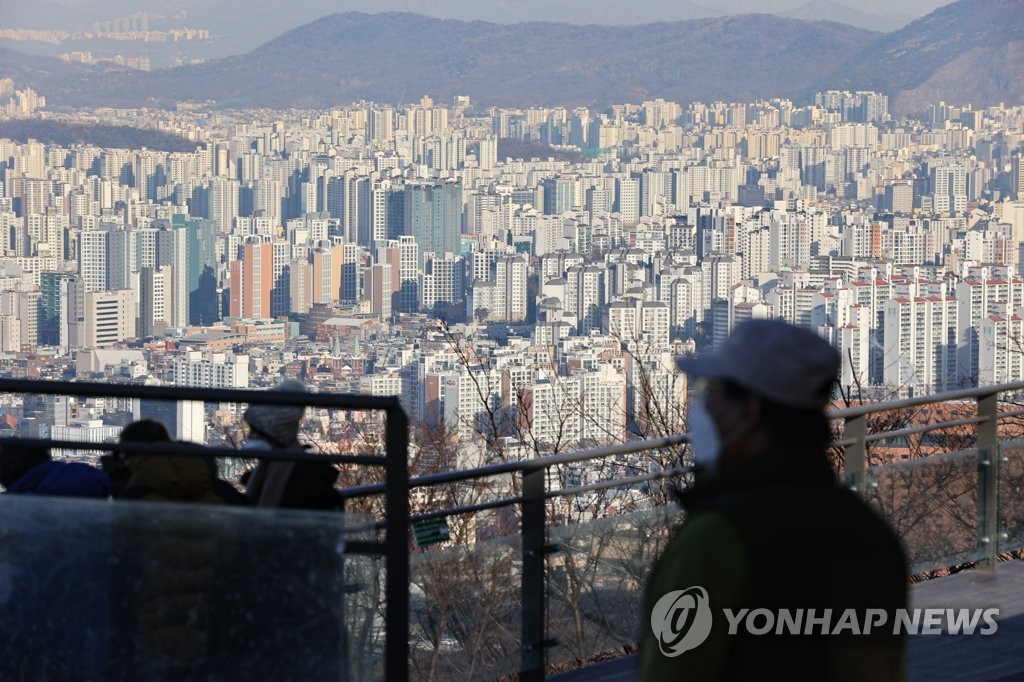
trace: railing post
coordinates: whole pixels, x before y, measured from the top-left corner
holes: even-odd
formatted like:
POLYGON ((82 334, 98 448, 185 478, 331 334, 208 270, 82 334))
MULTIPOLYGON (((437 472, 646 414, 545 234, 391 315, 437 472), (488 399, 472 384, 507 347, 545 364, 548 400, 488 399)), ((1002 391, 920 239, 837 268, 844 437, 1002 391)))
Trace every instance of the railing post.
POLYGON ((854 441, 844 447, 844 473, 847 486, 862 495, 864 494, 863 483, 866 467, 866 418, 864 414, 845 418, 844 423, 844 439, 854 441))
POLYGON ((544 679, 545 584, 544 579, 545 557, 545 505, 544 488, 546 468, 540 467, 523 471, 522 494, 522 561, 521 584, 522 619, 522 654, 519 678, 521 682, 532 682, 544 679))
POLYGON ((999 467, 998 422, 998 394, 991 394, 977 397, 977 415, 980 420, 977 426, 976 444, 978 456, 978 467, 977 528, 979 545, 985 552, 985 556, 979 563, 979 567, 994 570, 997 562, 998 550, 998 489, 999 467))
POLYGON ((385 496, 386 518, 385 558, 386 578, 385 592, 386 604, 385 678, 386 682, 407 682, 409 673, 409 584, 410 580, 408 535, 409 527, 408 419, 396 400, 396 405, 388 409, 385 435, 387 460, 385 465, 386 481, 385 496))

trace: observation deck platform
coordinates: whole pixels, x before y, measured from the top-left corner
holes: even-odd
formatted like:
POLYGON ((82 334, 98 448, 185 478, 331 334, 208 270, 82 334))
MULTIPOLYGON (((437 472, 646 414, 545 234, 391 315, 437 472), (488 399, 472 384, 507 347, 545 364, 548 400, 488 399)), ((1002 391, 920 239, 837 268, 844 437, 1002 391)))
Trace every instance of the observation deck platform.
MULTIPOLYGON (((967 682, 1007 682, 1024 679, 1024 559, 1000 563, 995 571, 983 569, 971 570, 914 584, 910 589, 910 608, 999 608, 998 631, 991 635, 911 635, 908 642, 907 669, 909 681, 961 680, 967 682)), ((636 656, 622 658, 549 677, 552 682, 631 682, 635 675, 636 656)))
MULTIPOLYGON (((33 594, 50 595, 55 608, 46 626, 74 624, 74 613, 60 608, 62 573, 50 558, 59 555, 72 567, 77 551, 101 577, 139 564, 145 553, 123 537, 186 538, 200 530, 233 552, 203 551, 188 559, 230 588, 225 596, 257 613, 273 614, 283 601, 259 602, 267 590, 308 591, 311 581, 322 587, 306 606, 329 605, 315 613, 332 626, 319 632, 340 634, 303 640, 302 650, 349 672, 351 679, 452 680, 518 677, 525 682, 542 680, 550 666, 594 657, 634 644, 644 624, 640 606, 648 572, 678 519, 678 510, 651 503, 624 510, 623 501, 649 498, 665 479, 686 474, 686 433, 468 469, 419 474, 409 471, 409 424, 396 398, 7 380, 0 378, 0 392, 141 400, 306 406, 324 412, 376 412, 376 446, 369 452, 324 455, 298 451, 261 452, 167 444, 160 446, 89 442, 88 449, 209 457, 332 462, 341 467, 377 470, 376 481, 339 490, 347 505, 345 514, 243 508, 223 510, 197 505, 138 504, 0 496, 0 533, 5 539, 0 564, 9 580, 6 595, 20 595, 16 579, 33 594), (510 533, 493 537, 476 533, 470 542, 417 548, 412 539, 423 526, 502 518, 510 533), (273 581, 237 581, 266 564, 269 552, 285 570, 273 571, 273 581), (616 513, 589 514, 600 503, 616 513), (488 492, 468 499, 459 492, 488 492)), ((994 635, 911 635, 907 661, 908 679, 1024 680, 1024 559, 993 564, 998 556, 1024 549, 1024 433, 1004 431, 1002 424, 1021 424, 1024 382, 848 408, 831 412, 845 466, 845 481, 882 515, 904 541, 912 574, 940 572, 950 566, 982 566, 912 585, 910 608, 1000 608, 999 629, 994 635), (933 449, 893 462, 894 446, 925 442, 933 449)), ((634 656, 548 676, 550 680, 632 680, 634 656)), ((250 625, 261 633, 263 650, 296 650, 265 638, 279 634, 270 616, 250 625)), ((112 615, 98 626, 101 638, 132 631, 132 620, 112 615)), ((9 439, 69 451, 83 450, 82 441, 9 439)), ((230 655, 211 649, 211 659, 233 672, 230 655)), ((160 590, 142 591, 127 598, 165 599, 160 590)), ((41 630, 32 645, 45 652, 48 638, 41 630)), ((245 661, 260 652, 248 650, 235 657, 245 661)))

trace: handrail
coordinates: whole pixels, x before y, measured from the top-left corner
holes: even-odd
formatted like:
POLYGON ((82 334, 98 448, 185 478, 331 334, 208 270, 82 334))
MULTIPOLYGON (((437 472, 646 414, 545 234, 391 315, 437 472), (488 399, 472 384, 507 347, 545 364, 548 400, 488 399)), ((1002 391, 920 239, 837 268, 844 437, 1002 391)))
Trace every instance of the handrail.
POLYGON ((961 389, 928 395, 889 401, 875 402, 841 408, 830 411, 828 415, 830 419, 843 419, 861 416, 869 414, 929 404, 960 401, 971 398, 979 398, 1002 393, 1018 391, 1024 392, 1024 382, 1013 382, 995 385, 990 385, 967 389, 961 389))
POLYGON ((273 450, 245 450, 230 448, 208 446, 200 444, 172 442, 136 442, 132 441, 116 442, 79 441, 54 439, 37 439, 17 437, 0 437, 0 452, 5 444, 21 446, 36 446, 59 450, 100 450, 141 455, 164 455, 190 457, 206 457, 247 459, 256 460, 302 462, 322 462, 378 466, 385 466, 386 456, 332 454, 311 452, 301 448, 293 448, 273 450))
MULTIPOLYGON (((506 462, 468 469, 454 470, 419 476, 410 478, 409 483, 411 489, 538 469, 543 469, 551 466, 649 450, 664 448, 689 442, 689 434, 678 435, 646 440, 630 441, 626 443, 598 448, 573 451, 557 455, 543 456, 530 459, 506 462)), ((347 488, 340 492, 347 498, 363 497, 383 493, 387 487, 383 482, 347 488)))
MULTIPOLYGON (((618 479, 603 481, 598 483, 546 491, 544 496, 546 500, 589 492, 634 485, 645 482, 674 477, 688 473, 692 471, 692 467, 678 467, 654 473, 618 479)), ((444 518, 487 510, 503 508, 523 503, 525 499, 522 495, 468 505, 464 505, 410 515, 410 520, 416 522, 444 518)))
POLYGON ((875 442, 891 438, 926 433, 937 430, 959 426, 975 425, 988 422, 990 418, 986 416, 984 417, 975 417, 928 424, 917 427, 911 427, 890 431, 885 431, 868 435, 864 437, 864 442, 875 442))
POLYGON ((679 476, 693 471, 693 467, 678 467, 658 472, 601 482, 580 486, 549 491, 545 494, 548 499, 597 491, 626 486, 630 486, 640 483, 679 476))
MULTIPOLYGON (((454 470, 410 478, 410 488, 414 488, 469 480, 606 457, 615 455, 674 446, 690 442, 687 433, 659 438, 633 441, 615 445, 580 450, 559 454, 501 463, 468 469, 454 470)), ((829 411, 827 416, 831 420, 846 419, 909 407, 988 396, 1008 391, 1024 391, 1024 381, 952 391, 933 395, 847 407, 829 411)), ((936 422, 916 427, 872 434, 865 437, 865 442, 874 442, 883 439, 984 422, 988 417, 974 418, 936 422)), ((361 497, 383 493, 386 486, 382 483, 348 488, 342 492, 347 497, 361 497)), ((855 444, 857 439, 840 439, 829 444, 835 448, 855 444)), ((1011 412, 997 413, 997 419, 1024 415, 1024 409, 1011 412)))
MULTIPOLYGON (((468 469, 447 471, 410 478, 410 488, 416 488, 488 477, 498 475, 546 468, 558 465, 596 459, 601 459, 616 455, 659 449, 689 442, 688 433, 660 438, 632 441, 616 445, 573 451, 560 454, 507 462, 468 469)), ((359 494, 350 496, 362 496, 383 492, 383 484, 358 487, 359 494)), ((349 489, 346 493, 351 493, 353 489, 349 489)))
POLYGON ((320 408, 387 411, 399 407, 399 400, 393 396, 366 396, 347 394, 279 391, 244 389, 228 389, 167 386, 153 386, 91 382, 61 382, 45 380, 21 380, 0 378, 0 392, 83 397, 108 397, 133 399, 196 402, 224 402, 316 407, 320 408))

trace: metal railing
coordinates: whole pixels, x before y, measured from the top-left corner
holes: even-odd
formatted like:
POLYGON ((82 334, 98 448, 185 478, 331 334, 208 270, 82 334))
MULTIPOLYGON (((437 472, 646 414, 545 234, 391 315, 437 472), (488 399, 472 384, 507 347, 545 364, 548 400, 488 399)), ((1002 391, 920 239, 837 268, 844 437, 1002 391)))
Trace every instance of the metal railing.
MULTIPOLYGON (((953 428, 976 427, 972 445, 978 449, 978 543, 988 549, 981 564, 991 567, 995 565, 999 544, 996 540, 998 473, 998 424, 1001 419, 1024 416, 1023 409, 1000 410, 1000 394, 1020 394, 1024 389, 1024 381, 880 403, 865 404, 832 410, 829 414, 830 420, 842 422, 842 434, 831 446, 843 450, 845 482, 851 489, 862 490, 870 459, 867 452, 874 446, 888 439, 905 438, 953 428), (968 418, 945 419, 916 423, 913 409, 928 405, 973 403, 974 414, 968 418), (880 431, 870 429, 873 416, 901 412, 910 412, 895 422, 906 424, 880 431)), ((484 503, 433 510, 411 516, 412 520, 424 520, 516 505, 521 507, 521 591, 522 625, 520 680, 543 680, 545 665, 544 651, 555 643, 546 635, 544 627, 544 558, 559 548, 546 543, 544 532, 546 525, 544 500, 590 491, 634 485, 662 478, 676 477, 688 471, 689 467, 678 467, 655 473, 554 490, 546 490, 546 470, 557 465, 599 460, 615 455, 677 447, 687 442, 686 434, 632 442, 513 462, 505 462, 477 468, 415 477, 410 480, 410 490, 447 483, 476 480, 512 472, 521 476, 521 494, 484 503)), ((387 489, 384 484, 345 490, 350 497, 378 494, 387 489)))
MULTIPOLYGON (((297 405, 350 410, 379 410, 386 413, 385 456, 357 455, 311 455, 301 452, 245 453, 244 457, 279 459, 306 458, 385 468, 386 482, 347 488, 340 492, 348 499, 384 495, 386 516, 375 524, 386 533, 383 542, 354 543, 348 551, 386 557, 386 603, 385 678, 389 681, 409 678, 410 640, 410 523, 509 507, 519 508, 521 550, 520 591, 521 627, 519 679, 543 680, 546 661, 545 651, 554 643, 546 633, 545 558, 558 548, 547 543, 548 518, 546 500, 615 488, 625 488, 684 474, 688 469, 684 466, 592 483, 549 489, 547 471, 553 467, 596 461, 620 455, 678 448, 688 442, 685 434, 675 435, 461 470, 410 477, 408 467, 408 422, 396 398, 255 391, 146 387, 106 384, 0 380, 0 392, 168 400, 297 405), (410 492, 444 484, 462 484, 502 475, 518 476, 518 493, 499 499, 426 510, 410 516, 410 492)), ((887 402, 851 406, 830 412, 830 418, 842 424, 842 433, 832 445, 842 450, 847 485, 863 492, 874 448, 884 447, 887 440, 909 438, 950 429, 970 429, 967 439, 977 451, 977 542, 986 548, 983 565, 994 567, 998 553, 999 421, 1024 416, 1024 412, 999 396, 1024 393, 1024 381, 887 402), (972 415, 918 423, 914 410, 925 406, 954 404, 970 410, 972 415), (907 412, 903 418, 887 422, 875 419, 881 414, 907 412)), ((239 458, 239 451, 223 448, 199 448, 186 453, 239 458)), ((133 446, 88 443, 90 449, 132 450, 133 446)), ((146 452, 172 451, 181 455, 180 447, 144 445, 146 452)), ((83 448, 82 442, 38 441, 49 446, 83 448)))
MULTIPOLYGON (((615 456, 679 446, 689 441, 685 434, 638 441, 518 461, 506 462, 470 469, 437 473, 411 478, 409 482, 410 490, 450 483, 463 482, 505 474, 521 475, 520 495, 482 503, 459 506, 412 515, 412 522, 514 506, 520 506, 521 561, 520 586, 522 618, 520 679, 526 681, 543 680, 545 667, 544 650, 557 643, 545 635, 545 558, 559 548, 546 543, 547 518, 545 501, 553 498, 603 490, 633 486, 661 479, 677 477, 689 470, 682 467, 584 485, 550 490, 546 489, 547 470, 555 466, 604 459, 615 456)), ((347 499, 386 492, 387 483, 342 490, 347 499)))
MULTIPOLYGON (((1024 381, 957 390, 926 396, 846 407, 829 413, 832 418, 843 422, 843 437, 833 444, 843 449, 845 480, 852 489, 862 491, 864 475, 870 464, 868 453, 871 444, 888 439, 902 438, 955 428, 975 426, 973 446, 977 451, 978 518, 978 543, 989 550, 981 563, 982 567, 994 568, 999 554, 999 544, 997 540, 999 465, 999 429, 1000 421, 1024 416, 1024 408, 1000 410, 1000 396, 1006 394, 1012 396, 1024 393, 1024 381), (903 421, 917 422, 912 411, 923 406, 960 404, 966 407, 972 404, 972 416, 954 419, 941 419, 894 429, 867 433, 871 416, 910 410, 912 414, 903 421)), ((1024 401, 1004 400, 1003 404, 1012 407, 1024 405, 1024 401)))

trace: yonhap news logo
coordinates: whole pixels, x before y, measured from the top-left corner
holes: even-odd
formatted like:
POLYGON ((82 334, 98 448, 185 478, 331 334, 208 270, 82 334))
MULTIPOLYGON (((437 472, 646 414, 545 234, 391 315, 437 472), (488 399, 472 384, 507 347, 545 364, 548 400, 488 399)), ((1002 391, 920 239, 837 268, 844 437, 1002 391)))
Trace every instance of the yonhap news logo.
POLYGON ((651 624, 662 654, 668 657, 675 657, 702 644, 711 632, 713 619, 708 596, 704 588, 697 586, 681 590, 670 592, 660 598, 653 608, 651 616, 651 624))
MULTIPOLYGON (((890 634, 936 635, 940 634, 991 635, 998 631, 999 609, 939 608, 897 609, 828 609, 796 608, 790 609, 744 608, 720 610, 729 635, 748 634, 756 636, 777 635, 824 636, 890 634)), ((650 617, 652 631, 664 656, 675 657, 700 646, 710 634, 715 618, 707 591, 703 587, 695 586, 666 593, 655 604, 650 617)))

